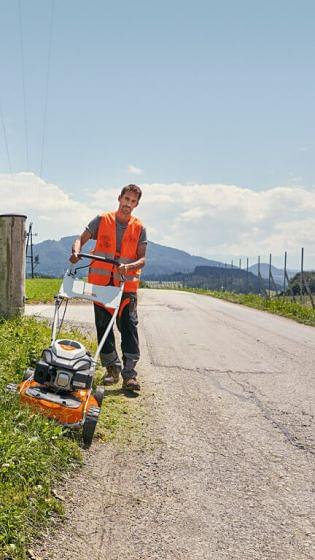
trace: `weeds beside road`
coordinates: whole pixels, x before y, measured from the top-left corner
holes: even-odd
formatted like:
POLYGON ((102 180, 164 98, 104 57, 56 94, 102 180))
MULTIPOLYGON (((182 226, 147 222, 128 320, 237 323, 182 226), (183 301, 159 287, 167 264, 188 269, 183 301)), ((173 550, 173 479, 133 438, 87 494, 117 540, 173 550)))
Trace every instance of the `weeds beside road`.
POLYGON ((49 329, 31 319, 17 319, 0 322, 0 435, 1 439, 0 456, 0 557, 18 559, 25 557, 25 548, 30 538, 35 535, 54 512, 61 512, 60 502, 52 494, 52 485, 58 481, 64 472, 79 464, 81 456, 77 443, 72 439, 65 438, 61 427, 39 415, 33 413, 26 407, 20 407, 17 396, 6 392, 5 385, 11 381, 18 382, 22 380, 22 373, 34 358, 39 356, 43 347, 49 342, 49 329))
MULTIPOLYGON (((280 315, 311 326, 315 326, 315 311, 311 308, 288 299, 284 299, 280 297, 271 299, 265 298, 258 295, 248 294, 238 294, 227 292, 205 292, 206 294, 217 298, 244 305, 257 309, 263 310, 275 314, 280 315)), ((202 293, 202 291, 198 291, 198 293, 202 293)))
MULTIPOLYGON (((8 321, 0 320, 0 559, 22 560, 28 557, 27 550, 32 539, 46 526, 51 522, 52 514, 63 514, 63 504, 53 490, 65 474, 78 467, 82 461, 79 436, 38 414, 33 412, 26 406, 21 407, 17 396, 7 392, 4 387, 10 382, 20 382, 24 371, 34 359, 38 359, 43 348, 49 345, 50 331, 46 323, 38 322, 32 318, 23 317, 8 321)), ((102 439, 123 439, 123 434, 127 432, 131 421, 128 401, 120 394, 113 393, 106 397, 98 426, 98 436, 102 439)), ((78 339, 78 332, 67 334, 78 339)), ((81 333, 79 339, 86 343, 81 333)), ((87 345, 91 349, 91 340, 87 345)), ((100 378, 101 372, 96 377, 100 378)))

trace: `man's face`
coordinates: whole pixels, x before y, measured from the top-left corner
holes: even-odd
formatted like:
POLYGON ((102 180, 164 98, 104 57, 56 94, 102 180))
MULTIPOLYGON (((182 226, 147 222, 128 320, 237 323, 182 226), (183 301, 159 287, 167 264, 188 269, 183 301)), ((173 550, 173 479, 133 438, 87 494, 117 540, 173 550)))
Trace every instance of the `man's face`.
POLYGON ((131 214, 133 210, 138 204, 138 195, 132 191, 128 191, 118 197, 119 203, 119 212, 126 216, 131 215, 131 214))

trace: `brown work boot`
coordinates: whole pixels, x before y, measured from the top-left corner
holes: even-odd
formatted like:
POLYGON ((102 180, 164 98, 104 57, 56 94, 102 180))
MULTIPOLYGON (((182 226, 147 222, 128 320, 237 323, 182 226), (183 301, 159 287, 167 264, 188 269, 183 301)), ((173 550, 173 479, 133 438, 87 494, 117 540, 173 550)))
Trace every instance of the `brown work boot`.
POLYGON ((105 376, 103 377, 102 382, 106 385, 111 385, 116 384, 119 382, 119 378, 121 370, 121 366, 118 364, 113 364, 111 365, 110 365, 105 368, 106 372, 105 376))
POLYGON ((133 391, 140 391, 140 385, 136 378, 134 377, 135 378, 124 379, 123 382, 122 388, 126 390, 133 391))

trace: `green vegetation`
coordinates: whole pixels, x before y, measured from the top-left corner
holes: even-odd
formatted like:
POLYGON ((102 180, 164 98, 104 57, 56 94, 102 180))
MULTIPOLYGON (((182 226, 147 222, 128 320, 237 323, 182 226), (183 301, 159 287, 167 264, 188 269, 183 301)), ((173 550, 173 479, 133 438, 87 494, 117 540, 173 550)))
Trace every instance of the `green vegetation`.
POLYGON ((107 389, 105 397, 104 404, 97 428, 97 436, 104 441, 109 441, 114 440, 119 446, 144 444, 142 425, 143 426, 145 419, 145 412, 143 408, 143 402, 136 398, 128 398, 119 390, 119 384, 107 389))
POLYGON ((65 438, 61 427, 39 415, 33 413, 26 407, 20 407, 17 396, 5 392, 5 384, 11 381, 19 382, 22 378, 22 373, 34 358, 39 356, 43 347, 49 342, 49 329, 31 319, 0 321, 0 557, 18 559, 25 557, 25 548, 29 540, 54 513, 61 511, 60 503, 52 494, 52 485, 59 480, 63 473, 76 465, 80 462, 80 451, 77 443, 72 438, 65 438))
MULTIPOLYGON (((301 282, 301 273, 298 273, 290 280, 289 285, 290 290, 296 295, 300 295, 301 291, 301 283, 302 285, 302 294, 306 294, 307 292, 303 284, 306 284, 308 286, 309 290, 312 294, 315 294, 315 271, 305 271, 303 277, 304 282, 301 282)), ((290 293, 289 288, 287 291, 288 295, 290 293)))
POLYGON ((238 294, 230 292, 223 292, 189 288, 181 288, 185 291, 193 292, 211 296, 250 307, 263 310, 268 312, 286 317, 307 325, 315 326, 315 310, 307 306, 295 302, 288 298, 275 297, 270 299, 265 298, 258 295, 250 294, 238 294))
MULTIPOLYGON (((42 350, 50 342, 50 330, 46 324, 26 317, 8 321, 0 320, 0 559, 21 560, 27 558, 27 549, 32 538, 36 536, 44 526, 50 523, 53 514, 63 515, 63 507, 53 489, 66 472, 79 467, 82 460, 79 437, 69 430, 42 416, 33 412, 27 407, 20 407, 18 397, 5 391, 5 387, 8 382, 20 382, 24 371, 34 359, 39 358, 42 350)), ((133 418, 137 421, 137 417, 141 412, 132 399, 127 400, 117 388, 113 388, 105 399, 97 431, 99 437, 106 440, 114 438, 122 442, 127 441, 127 435, 133 418)), ((92 345, 79 332, 66 334, 79 339, 92 350, 92 345)), ((96 377, 102 376, 100 370, 96 377)))
POLYGON ((58 278, 35 278, 33 279, 26 279, 26 291, 27 303, 46 303, 54 301, 54 296, 58 293, 60 285, 62 280, 58 278))

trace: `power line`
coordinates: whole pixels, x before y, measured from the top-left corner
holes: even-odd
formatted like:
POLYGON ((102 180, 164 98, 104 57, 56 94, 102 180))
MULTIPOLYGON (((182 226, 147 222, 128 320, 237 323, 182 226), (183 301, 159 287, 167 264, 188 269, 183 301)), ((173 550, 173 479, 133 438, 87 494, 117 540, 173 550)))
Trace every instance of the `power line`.
POLYGON ((4 140, 7 156, 8 161, 9 171, 13 178, 12 162, 11 164, 11 161, 9 147, 8 143, 7 134, 4 117, 2 108, 1 99, 0 102, 0 114, 3 132, 4 140))
POLYGON ((27 110, 26 102, 25 79, 25 74, 24 51, 24 39, 23 35, 22 16, 22 9, 21 0, 19 0, 19 17, 20 39, 21 56, 22 66, 22 85, 23 93, 24 113, 24 117, 25 139, 26 158, 27 172, 30 168, 29 161, 29 146, 28 133, 27 110))
POLYGON ((46 80, 46 84, 44 100, 43 126, 42 141, 41 154, 40 173, 40 177, 42 177, 44 154, 45 143, 46 129, 47 111, 48 95, 49 82, 51 59, 52 42, 53 28, 54 10, 55 0, 51 0, 51 4, 50 24, 49 33, 48 59, 46 80))
POLYGON ((38 233, 33 233, 33 223, 31 222, 29 226, 29 229, 27 234, 26 235, 26 264, 30 263, 31 267, 31 277, 34 278, 34 271, 36 267, 39 263, 39 257, 38 255, 34 256, 33 245, 33 237, 38 235, 36 234, 38 233))

